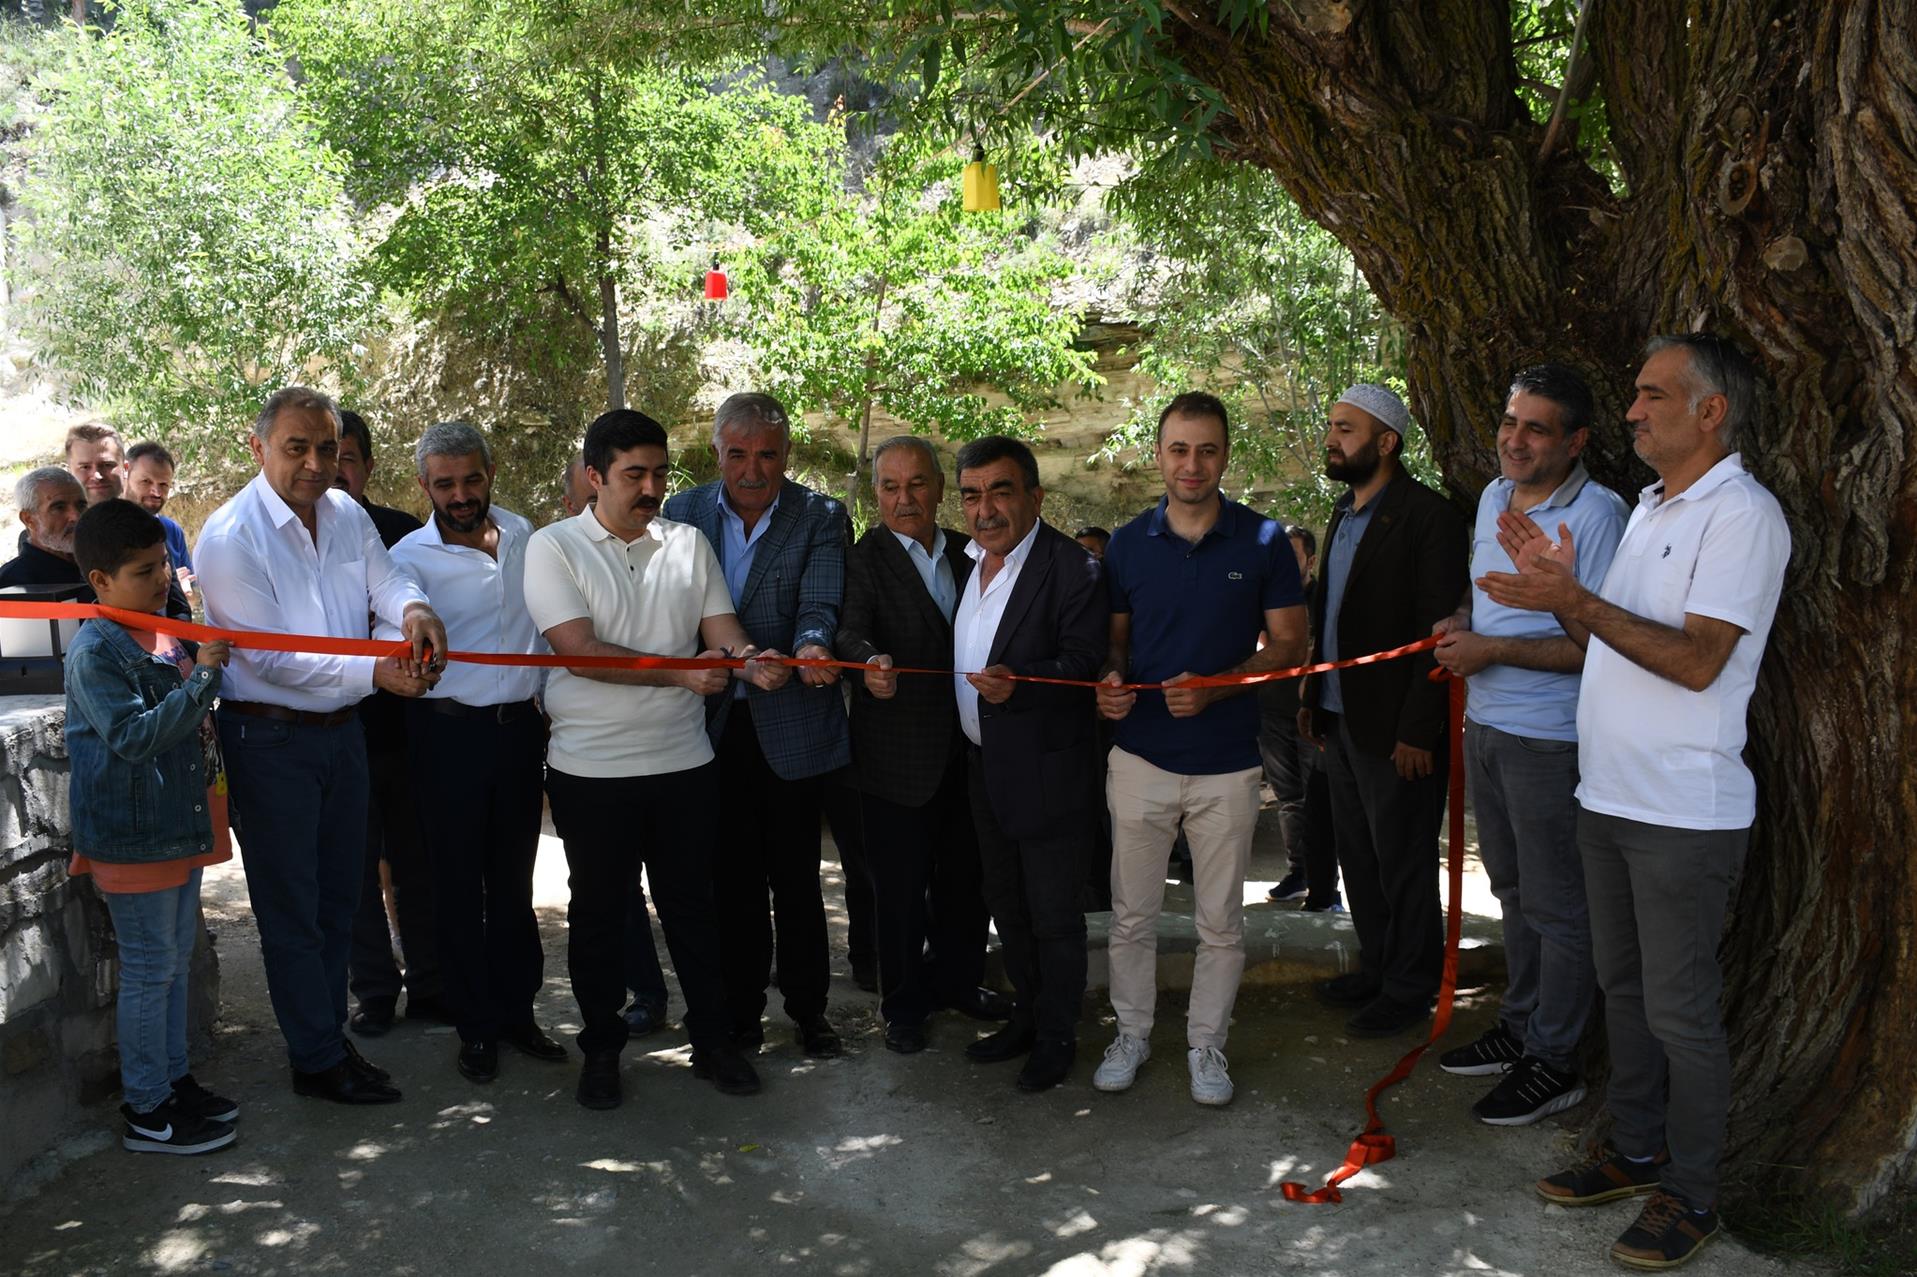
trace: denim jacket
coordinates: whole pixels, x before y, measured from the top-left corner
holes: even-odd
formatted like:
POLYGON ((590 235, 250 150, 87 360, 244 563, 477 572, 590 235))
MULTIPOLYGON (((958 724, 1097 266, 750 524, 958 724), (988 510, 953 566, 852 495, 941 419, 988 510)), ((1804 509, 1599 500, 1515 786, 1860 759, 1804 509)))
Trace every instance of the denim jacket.
POLYGON ((220 682, 220 670, 200 666, 185 680, 173 663, 143 650, 119 623, 103 618, 84 623, 65 655, 66 723, 74 851, 108 863, 155 862, 213 851, 213 833, 207 804, 209 783, 199 732, 200 723, 211 710, 220 682))

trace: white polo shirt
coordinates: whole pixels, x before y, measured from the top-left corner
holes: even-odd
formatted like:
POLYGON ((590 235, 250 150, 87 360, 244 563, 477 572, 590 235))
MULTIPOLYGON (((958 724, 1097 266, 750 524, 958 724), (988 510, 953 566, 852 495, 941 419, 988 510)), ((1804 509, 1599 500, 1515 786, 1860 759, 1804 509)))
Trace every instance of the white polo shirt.
MULTIPOLYGON (((541 529, 532 535, 525 558, 525 604, 541 634, 572 619, 590 618, 598 639, 648 654, 681 657, 698 655, 700 624, 705 618, 733 613, 734 607, 720 565, 706 538, 695 527, 654 516, 641 536, 628 543, 606 530, 592 509, 541 529)), ((667 774, 699 767, 714 757, 705 728, 703 699, 686 688, 622 685, 578 677, 563 669, 554 669, 543 702, 552 722, 548 761, 553 768, 575 776, 601 778, 667 774)))
POLYGON ((1602 599, 1646 619, 1681 629, 1687 613, 1725 621, 1743 629, 1723 670, 1709 688, 1696 693, 1643 669, 1593 635, 1587 646, 1578 705, 1579 803, 1590 811, 1668 827, 1701 830, 1747 829, 1755 819, 1755 783, 1741 756, 1747 737, 1747 708, 1782 587, 1790 550, 1789 530, 1777 500, 1743 469, 1739 454, 1729 455, 1678 496, 1665 501, 1660 483, 1643 489, 1600 590, 1602 599))
MULTIPOLYGON (((446 542, 435 517, 401 539, 392 548, 390 556, 424 586, 447 631, 447 643, 455 651, 543 655, 550 650, 528 613, 524 599, 525 556, 533 530, 529 521, 504 507, 492 506, 490 516, 499 533, 495 554, 446 542)), ((493 706, 525 701, 539 693, 545 671, 537 667, 499 666, 458 661, 447 664, 438 683, 424 695, 426 699, 452 699, 471 706, 493 706)), ((378 638, 399 638, 398 630, 384 624, 374 627, 378 638)))

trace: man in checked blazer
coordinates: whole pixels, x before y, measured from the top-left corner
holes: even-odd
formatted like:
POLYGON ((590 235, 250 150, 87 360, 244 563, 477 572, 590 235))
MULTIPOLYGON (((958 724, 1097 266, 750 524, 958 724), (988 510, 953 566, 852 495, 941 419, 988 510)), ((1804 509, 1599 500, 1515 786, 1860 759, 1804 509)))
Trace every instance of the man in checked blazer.
MULTIPOLYGON (((836 669, 804 669, 777 691, 725 689, 707 699, 707 726, 718 758, 724 798, 718 812, 715 878, 728 1012, 735 1044, 748 1051, 759 1046, 774 951, 774 916, 780 991, 807 1056, 838 1055, 841 1041, 825 1016, 829 979, 827 932, 820 883, 821 778, 850 761, 847 721, 836 669)), ((725 399, 716 414, 712 439, 722 478, 667 499, 664 515, 701 529, 719 557, 740 620, 754 645, 805 658, 831 658, 844 584, 848 522, 842 505, 784 477, 790 446, 788 415, 771 395, 744 392, 725 399)))
POLYGON ((925 1020, 941 1005, 981 1019, 1009 1019, 1011 1003, 982 985, 988 924, 977 845, 966 788, 966 754, 951 683, 943 678, 892 673, 893 667, 946 670, 953 660, 952 615, 972 569, 967 535, 937 526, 945 482, 937 452, 924 438, 904 434, 882 442, 873 454, 874 488, 881 520, 848 555, 846 593, 836 645, 842 660, 864 662, 873 668, 849 675, 854 782, 860 792, 868 863, 876 901, 881 1006, 887 1048, 908 1055, 926 1047, 925 1020))

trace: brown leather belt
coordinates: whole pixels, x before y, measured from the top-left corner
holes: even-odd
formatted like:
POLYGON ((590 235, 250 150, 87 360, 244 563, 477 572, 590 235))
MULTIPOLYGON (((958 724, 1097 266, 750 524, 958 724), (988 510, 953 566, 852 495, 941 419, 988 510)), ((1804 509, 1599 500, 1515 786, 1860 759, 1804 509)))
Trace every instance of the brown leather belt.
POLYGON ((357 716, 357 705, 330 712, 297 710, 268 703, 233 700, 227 699, 220 702, 220 710, 248 716, 291 722, 302 725, 332 727, 351 721, 357 716))

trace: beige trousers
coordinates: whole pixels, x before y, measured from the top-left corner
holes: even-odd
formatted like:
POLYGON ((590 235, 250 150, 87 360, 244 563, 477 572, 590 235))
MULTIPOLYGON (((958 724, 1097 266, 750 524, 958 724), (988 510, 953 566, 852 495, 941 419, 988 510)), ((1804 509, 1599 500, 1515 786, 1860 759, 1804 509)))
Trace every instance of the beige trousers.
POLYGON ((1182 775, 1163 770, 1118 747, 1109 754, 1107 797, 1113 824, 1112 894, 1113 916, 1108 949, 1111 999, 1121 1031, 1145 1040, 1153 1028, 1156 997, 1157 921, 1162 908, 1169 857, 1181 820, 1192 854, 1195 885, 1194 919, 1199 940, 1190 995, 1187 1034, 1189 1047, 1224 1047, 1244 961, 1243 936, 1243 886, 1259 807, 1261 768, 1214 775, 1182 775))

